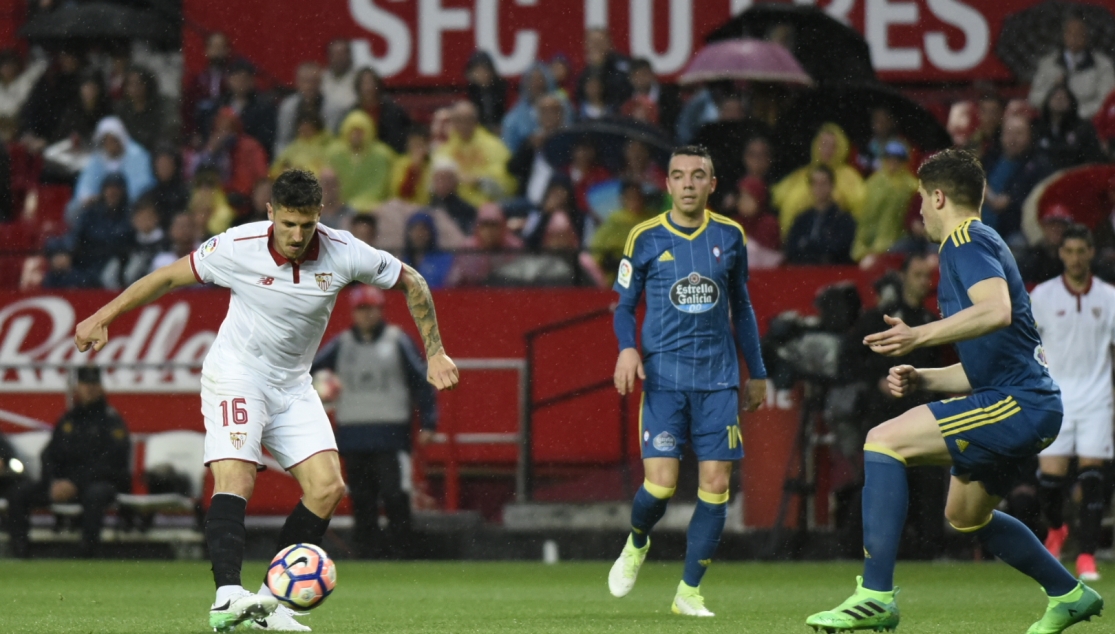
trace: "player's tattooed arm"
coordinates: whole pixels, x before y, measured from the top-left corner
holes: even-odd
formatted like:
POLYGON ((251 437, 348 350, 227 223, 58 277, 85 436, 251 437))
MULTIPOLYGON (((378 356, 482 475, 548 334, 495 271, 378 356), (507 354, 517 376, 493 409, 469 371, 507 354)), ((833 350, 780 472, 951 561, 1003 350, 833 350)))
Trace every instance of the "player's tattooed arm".
POLYGON ((432 356, 443 349, 443 345, 438 327, 432 296, 427 282, 417 271, 407 264, 402 264, 403 270, 396 288, 401 288, 405 293, 409 310, 418 328, 424 344, 427 358, 432 356))
POLYGON ((409 265, 403 264, 403 268, 396 288, 405 291, 409 310, 417 326, 425 347, 427 359, 427 380, 439 390, 453 389, 459 381, 459 374, 455 365, 445 352, 438 327, 431 293, 428 285, 422 276, 409 265))

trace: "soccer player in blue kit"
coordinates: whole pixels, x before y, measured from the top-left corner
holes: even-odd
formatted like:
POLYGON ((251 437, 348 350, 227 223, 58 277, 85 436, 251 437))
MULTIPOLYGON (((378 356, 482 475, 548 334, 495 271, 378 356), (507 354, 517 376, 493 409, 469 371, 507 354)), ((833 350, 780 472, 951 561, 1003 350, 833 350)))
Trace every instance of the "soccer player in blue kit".
POLYGON ((1050 376, 1026 290, 1011 252, 997 232, 979 221, 986 180, 982 166, 972 153, 948 149, 928 158, 918 170, 922 214, 929 237, 941 243, 938 300, 944 319, 914 328, 887 316, 888 330, 866 337, 863 343, 879 354, 899 357, 921 347, 955 344, 961 362, 945 368, 922 369, 906 365, 892 367, 888 380, 892 394, 899 398, 919 388, 950 394, 968 394, 919 406, 870 430, 864 449, 865 482, 863 490, 864 571, 855 593, 837 608, 809 616, 806 624, 827 632, 895 629, 900 622, 892 576, 908 504, 906 466, 952 464, 952 477, 945 512, 948 522, 959 531, 975 534, 989 552, 1039 583, 1049 598, 1045 615, 1030 627, 1027 634, 1056 634, 1103 611, 1103 598, 1075 578, 1044 547, 1034 534, 1017 519, 995 510, 1030 458, 1054 441, 1062 425, 1062 404, 1059 388, 1050 376))
POLYGON ((648 533, 663 515, 676 486, 683 446, 691 442, 699 463, 699 498, 689 526, 684 574, 672 607, 673 613, 701 617, 715 616, 705 606, 698 587, 717 547, 725 523, 731 467, 743 457, 739 418, 739 372, 736 342, 742 350, 751 376, 745 388, 745 410, 754 411, 766 397, 766 371, 761 357, 757 324, 747 291, 748 270, 745 233, 739 223, 706 210, 707 198, 717 186, 711 156, 702 146, 683 146, 672 152, 666 184, 673 201, 672 209, 631 229, 614 287, 621 297, 613 319, 620 350, 614 377, 619 394, 632 393, 638 376, 644 383, 639 417, 645 480, 633 500, 630 537, 609 574, 609 589, 616 598, 630 593, 650 545, 648 533), (642 358, 636 346, 636 307, 645 289, 647 310, 642 332, 642 358))

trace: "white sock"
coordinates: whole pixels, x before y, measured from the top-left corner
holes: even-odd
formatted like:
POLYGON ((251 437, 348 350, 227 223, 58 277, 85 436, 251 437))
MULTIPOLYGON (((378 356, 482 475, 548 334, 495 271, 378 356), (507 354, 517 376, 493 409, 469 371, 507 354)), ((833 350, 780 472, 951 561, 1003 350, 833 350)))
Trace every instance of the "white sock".
POLYGON ((269 588, 266 583, 263 583, 258 593, 258 595, 267 597, 274 596, 269 588))
POLYGON ((233 597, 246 591, 241 585, 227 585, 217 588, 216 594, 215 605, 219 606, 230 600, 233 597))

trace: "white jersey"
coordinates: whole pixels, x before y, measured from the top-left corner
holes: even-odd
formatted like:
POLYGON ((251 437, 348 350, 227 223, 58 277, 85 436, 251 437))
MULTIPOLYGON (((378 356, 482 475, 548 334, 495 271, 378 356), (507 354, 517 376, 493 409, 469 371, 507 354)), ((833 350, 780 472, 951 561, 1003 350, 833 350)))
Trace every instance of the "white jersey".
POLYGON ((210 239, 190 255, 190 262, 198 282, 218 284, 232 290, 228 312, 203 363, 203 376, 220 377, 242 369, 273 385, 291 385, 308 380, 308 370, 317 351, 339 291, 351 282, 362 282, 382 288, 394 287, 401 273, 401 262, 390 254, 376 250, 346 232, 319 225, 301 262, 291 262, 272 248, 272 222, 266 221, 240 225, 210 239))
POLYGON ((1051 375, 1061 388, 1065 419, 1097 415, 1103 415, 1111 409, 1113 397, 1112 370, 1112 347, 1115 342, 1115 287, 1094 278, 1084 293, 1078 294, 1070 290, 1061 276, 1038 285, 1031 294, 1032 310, 1047 358, 1051 375))

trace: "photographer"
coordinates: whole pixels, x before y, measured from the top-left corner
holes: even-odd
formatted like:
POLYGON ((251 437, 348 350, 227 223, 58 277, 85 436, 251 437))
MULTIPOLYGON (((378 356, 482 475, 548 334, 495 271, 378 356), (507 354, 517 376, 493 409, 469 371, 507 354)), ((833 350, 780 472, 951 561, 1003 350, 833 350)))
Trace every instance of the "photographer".
MULTIPOLYGON (((886 330, 884 315, 900 318, 913 328, 938 319, 924 305, 932 290, 933 274, 937 265, 935 256, 914 254, 904 262, 899 275, 890 274, 876 282, 879 305, 864 313, 853 328, 846 349, 849 375, 867 383, 857 408, 860 426, 855 429, 837 428, 841 447, 855 447, 855 463, 862 470, 862 447, 868 430, 881 422, 899 415, 913 404, 929 403, 933 399, 929 393, 920 393, 901 400, 892 396, 885 382, 891 366, 909 364, 918 367, 934 367, 942 365, 939 348, 918 349, 903 357, 887 357, 876 354, 860 343, 866 335, 886 330)), ((932 559, 940 555, 944 532, 940 518, 945 503, 946 481, 944 470, 938 467, 915 467, 908 470, 910 498, 919 502, 910 506, 906 527, 905 556, 920 559, 932 559)), ((848 550, 859 552, 861 524, 859 497, 861 481, 838 497, 848 503, 836 516, 846 522, 838 529, 850 539, 848 550)))

